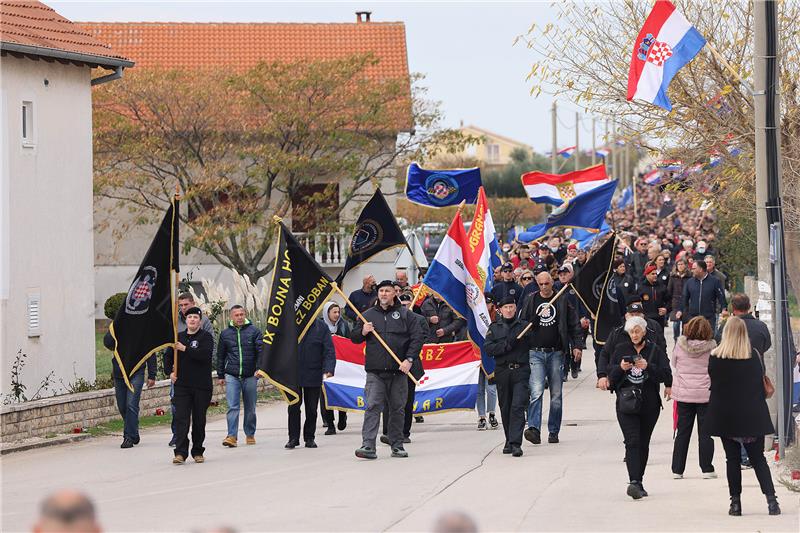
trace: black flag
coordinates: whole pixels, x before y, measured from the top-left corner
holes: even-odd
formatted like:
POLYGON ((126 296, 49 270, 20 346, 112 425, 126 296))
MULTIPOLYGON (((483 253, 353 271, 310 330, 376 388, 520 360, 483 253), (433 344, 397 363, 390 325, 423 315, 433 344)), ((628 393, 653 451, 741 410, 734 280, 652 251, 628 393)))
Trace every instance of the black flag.
POLYGON ((337 284, 341 285, 341 283, 348 271, 382 251, 401 246, 409 246, 393 214, 380 190, 376 189, 372 197, 364 207, 357 221, 345 264, 337 279, 337 284))
POLYGON ((618 295, 611 269, 616 253, 616 236, 612 233, 608 239, 580 270, 572 284, 578 296, 593 315, 594 322, 593 339, 599 344, 603 344, 612 330, 621 324, 621 318, 618 305, 618 295))
POLYGON ((672 215, 676 211, 676 207, 673 201, 669 197, 665 197, 665 198, 660 208, 658 215, 658 219, 663 219, 668 217, 672 215))
POLYGON ((298 242, 283 223, 279 221, 277 246, 261 355, 258 368, 260 373, 276 386, 290 405, 299 402, 299 382, 297 358, 297 346, 333 291, 332 280, 298 242))
POLYGON ((132 389, 129 379, 152 354, 174 344, 177 339, 172 285, 173 273, 179 271, 178 245, 179 235, 178 199, 174 199, 165 216, 130 286, 124 303, 119 309, 109 328, 115 343, 114 355, 128 387, 132 389))

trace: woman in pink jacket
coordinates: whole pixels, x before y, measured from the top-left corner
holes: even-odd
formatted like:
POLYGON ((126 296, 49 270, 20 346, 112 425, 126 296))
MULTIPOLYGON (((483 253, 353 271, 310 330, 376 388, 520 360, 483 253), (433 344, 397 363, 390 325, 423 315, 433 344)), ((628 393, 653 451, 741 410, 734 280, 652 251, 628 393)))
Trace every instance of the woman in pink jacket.
POLYGON ((700 316, 692 319, 684 326, 683 335, 678 338, 672 355, 673 375, 672 397, 677 403, 677 433, 675 437, 672 461, 672 470, 674 479, 682 479, 686 464, 686 460, 695 417, 697 416, 699 459, 703 479, 717 478, 713 465, 714 442, 705 430, 705 418, 710 396, 710 379, 708 373, 709 354, 716 346, 709 321, 700 316))

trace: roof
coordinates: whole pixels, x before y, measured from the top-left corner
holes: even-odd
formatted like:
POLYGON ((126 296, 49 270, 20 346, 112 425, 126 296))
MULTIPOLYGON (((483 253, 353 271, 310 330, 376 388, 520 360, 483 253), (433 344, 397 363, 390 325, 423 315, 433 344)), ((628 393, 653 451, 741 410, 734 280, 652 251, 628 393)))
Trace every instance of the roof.
POLYGON ((196 68, 225 66, 240 70, 252 67, 260 62, 337 59, 370 52, 380 61, 366 71, 372 79, 409 79, 404 23, 399 22, 327 23, 194 23, 148 22, 117 23, 87 22, 79 24, 92 35, 135 60, 138 68, 159 67, 184 68, 196 68))
POLYGON ((120 66, 127 67, 133 66, 133 62, 115 52, 111 46, 100 41, 71 21, 58 14, 55 10, 37 1, 5 1, 0 1, 0 47, 4 52, 55 58, 111 68, 120 66))
POLYGON ((469 129, 480 133, 488 137, 490 137, 505 141, 505 142, 527 148, 533 151, 533 147, 526 143, 509 138, 509 137, 498 134, 484 128, 472 125, 460 126, 460 130, 465 130, 469 129))

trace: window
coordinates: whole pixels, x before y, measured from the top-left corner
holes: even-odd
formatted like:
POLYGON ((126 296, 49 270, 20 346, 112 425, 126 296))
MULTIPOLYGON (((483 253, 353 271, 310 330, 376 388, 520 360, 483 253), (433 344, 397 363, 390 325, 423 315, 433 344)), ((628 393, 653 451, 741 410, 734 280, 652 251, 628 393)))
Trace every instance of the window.
POLYGON ((35 142, 34 131, 33 108, 33 102, 29 101, 22 101, 22 144, 25 146, 32 146, 35 142))
POLYGON ((500 148, 498 144, 486 144, 487 156, 487 161, 492 162, 498 162, 500 158, 500 148))

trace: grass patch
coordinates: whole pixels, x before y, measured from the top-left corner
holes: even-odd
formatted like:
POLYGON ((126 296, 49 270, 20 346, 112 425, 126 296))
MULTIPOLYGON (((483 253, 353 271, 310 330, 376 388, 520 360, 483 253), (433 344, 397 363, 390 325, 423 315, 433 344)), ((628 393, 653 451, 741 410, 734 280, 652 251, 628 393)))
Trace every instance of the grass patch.
POLYGON ((95 332, 96 348, 96 375, 97 379, 110 378, 112 374, 112 352, 106 348, 103 343, 105 332, 95 332))

